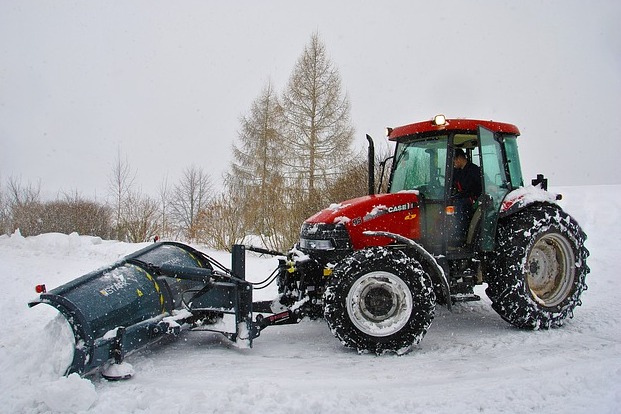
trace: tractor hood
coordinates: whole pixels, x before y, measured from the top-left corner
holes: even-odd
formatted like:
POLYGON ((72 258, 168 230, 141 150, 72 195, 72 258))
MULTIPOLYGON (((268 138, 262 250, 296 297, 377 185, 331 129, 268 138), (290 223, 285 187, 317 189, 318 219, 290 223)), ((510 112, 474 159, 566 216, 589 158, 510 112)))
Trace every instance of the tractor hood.
POLYGON ((397 193, 371 195, 357 198, 331 205, 305 221, 306 235, 312 236, 313 226, 319 230, 320 224, 336 225, 344 226, 350 237, 354 249, 359 249, 370 246, 386 245, 393 240, 383 237, 369 237, 362 233, 366 231, 385 231, 399 234, 411 239, 416 240, 420 238, 419 195, 417 191, 404 191, 397 193))

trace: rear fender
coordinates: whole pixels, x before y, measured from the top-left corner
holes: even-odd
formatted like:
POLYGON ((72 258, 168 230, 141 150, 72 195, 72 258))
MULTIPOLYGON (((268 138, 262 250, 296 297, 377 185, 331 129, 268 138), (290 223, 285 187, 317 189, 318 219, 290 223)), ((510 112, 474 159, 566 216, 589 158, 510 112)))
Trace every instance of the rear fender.
POLYGON ((508 193, 505 197, 501 205, 499 213, 499 218, 507 217, 531 205, 541 203, 556 204, 558 200, 562 199, 562 195, 553 193, 543 189, 539 186, 528 186, 526 187, 521 187, 508 193))

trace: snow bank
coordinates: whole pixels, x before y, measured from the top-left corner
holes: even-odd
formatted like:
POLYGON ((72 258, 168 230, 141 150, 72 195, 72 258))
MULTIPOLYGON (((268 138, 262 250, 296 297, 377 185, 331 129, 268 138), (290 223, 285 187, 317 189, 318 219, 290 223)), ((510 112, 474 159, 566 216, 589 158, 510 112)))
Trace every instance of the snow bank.
MULTIPOLYGON (((0 339, 0 413, 238 413, 251 411, 265 413, 491 413, 572 412, 621 413, 621 304, 619 300, 618 253, 621 246, 621 186, 552 188, 564 195, 559 204, 579 221, 588 235, 590 276, 582 305, 563 328, 534 332, 517 330, 500 319, 491 308, 482 286, 476 289, 483 301, 456 305, 452 313, 440 307, 427 335, 413 352, 402 357, 362 355, 341 346, 322 321, 305 321, 298 325, 267 328, 255 341, 253 349, 240 349, 217 333, 183 332, 180 338, 128 356, 137 374, 127 382, 108 382, 99 378, 61 377, 69 357, 72 337, 68 326, 52 307, 40 305, 30 309, 25 304, 35 296, 33 285, 45 282, 50 289, 114 261, 144 246, 73 235, 50 234, 25 238, 18 234, 0 237, 0 281, 4 290, 0 299, 3 327, 0 339)), ((249 254, 246 265, 249 280, 260 281, 273 270, 277 261, 249 254)), ((278 292, 274 287, 257 293, 257 299, 274 298, 278 292)), ((207 252, 227 266, 231 260, 226 252, 207 252)))
POLYGON ((53 411, 64 412, 68 413, 71 412, 81 412, 89 409, 97 399, 97 393, 94 386, 90 381, 83 379, 77 374, 72 374, 67 377, 62 377, 56 380, 42 383, 40 389, 40 394, 44 404, 53 411))

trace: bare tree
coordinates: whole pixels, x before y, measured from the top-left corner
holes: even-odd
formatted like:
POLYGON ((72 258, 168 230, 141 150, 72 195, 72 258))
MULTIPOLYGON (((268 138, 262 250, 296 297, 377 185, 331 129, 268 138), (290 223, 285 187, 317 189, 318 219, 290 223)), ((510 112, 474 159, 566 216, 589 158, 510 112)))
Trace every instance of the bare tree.
POLYGON ((36 184, 29 182, 27 184, 23 184, 20 178, 12 176, 8 178, 7 187, 9 202, 12 206, 21 206, 40 201, 40 193, 41 185, 39 180, 36 184))
POLYGON ((20 178, 12 176, 7 180, 7 210, 10 215, 10 233, 19 228, 24 236, 40 234, 42 208, 40 200, 40 181, 36 184, 31 183, 23 184, 20 178))
POLYGON ((57 232, 68 234, 74 232, 85 235, 92 235, 108 239, 111 231, 111 216, 108 207, 102 204, 84 199, 78 192, 60 194, 56 200, 43 202, 39 200, 39 186, 27 185, 22 185, 20 180, 12 178, 9 182, 12 202, 9 211, 12 231, 19 228, 22 235, 27 236, 37 235, 42 233, 57 232))
POLYGON ((199 212, 197 219, 196 231, 197 239, 202 242, 215 249, 222 250, 230 250, 232 245, 242 241, 245 235, 244 224, 239 218, 243 213, 243 203, 238 194, 228 191, 211 200, 209 204, 199 212))
POLYGON ((125 204, 123 218, 123 228, 125 229, 127 240, 134 243, 147 241, 152 239, 157 235, 158 225, 158 203, 150 197, 142 195, 140 192, 134 191, 128 194, 125 204))
POLYGON ((76 232, 82 235, 87 235, 98 236, 104 238, 109 238, 111 234, 111 211, 106 205, 98 203, 94 201, 87 200, 77 192, 71 193, 64 193, 61 198, 41 204, 41 209, 39 221, 40 225, 38 231, 43 233, 52 232, 57 232, 67 234, 76 232))
POLYGON ((11 231, 10 226, 10 210, 8 202, 7 197, 4 192, 4 187, 0 179, 0 234, 7 234, 11 231))
POLYGON ((197 218, 200 211, 206 207, 211 197, 210 191, 212 190, 211 177, 200 168, 192 166, 184 170, 182 179, 173 189, 171 203, 171 212, 184 235, 187 239, 191 241, 196 239, 197 223, 197 218))
POLYGON ((159 229, 161 237, 170 238, 172 237, 172 232, 169 215, 170 197, 171 190, 168 181, 167 175, 160 184, 158 190, 160 207, 159 210, 160 215, 159 222, 159 229))
POLYGON ((326 202, 322 193, 337 176, 343 172, 343 168, 351 157, 350 149, 354 130, 350 120, 350 106, 347 96, 343 94, 340 75, 328 57, 326 50, 317 33, 314 33, 295 66, 282 99, 282 103, 288 128, 286 136, 286 146, 291 152, 285 159, 291 173, 292 184, 300 186, 300 194, 306 206, 306 213, 310 213, 326 202))
POLYGON ((46 214, 50 225, 57 230, 44 230, 47 231, 56 231, 67 234, 74 232, 84 235, 89 235, 98 236, 102 238, 110 238, 112 231, 112 216, 110 208, 107 205, 93 201, 87 199, 76 190, 72 192, 65 192, 58 196, 56 201, 45 203, 46 214))
POLYGON ((135 172, 133 172, 127 160, 122 160, 120 149, 118 149, 117 156, 109 180, 109 190, 112 200, 112 207, 114 210, 116 240, 124 240, 126 235, 123 228, 123 208, 126 204, 126 201, 133 188, 135 179, 135 172))

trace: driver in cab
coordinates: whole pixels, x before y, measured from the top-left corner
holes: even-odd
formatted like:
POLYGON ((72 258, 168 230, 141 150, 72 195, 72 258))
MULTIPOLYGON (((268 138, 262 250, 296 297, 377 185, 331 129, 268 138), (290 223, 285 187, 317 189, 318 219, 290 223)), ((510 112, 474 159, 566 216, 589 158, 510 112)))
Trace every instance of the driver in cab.
POLYGON ((451 198, 454 206, 456 219, 455 233, 451 245, 455 246, 459 246, 464 244, 469 224, 474 212, 474 204, 482 193, 481 172, 480 167, 474 164, 468 160, 463 149, 457 148, 455 152, 453 164, 454 168, 453 173, 451 198))

